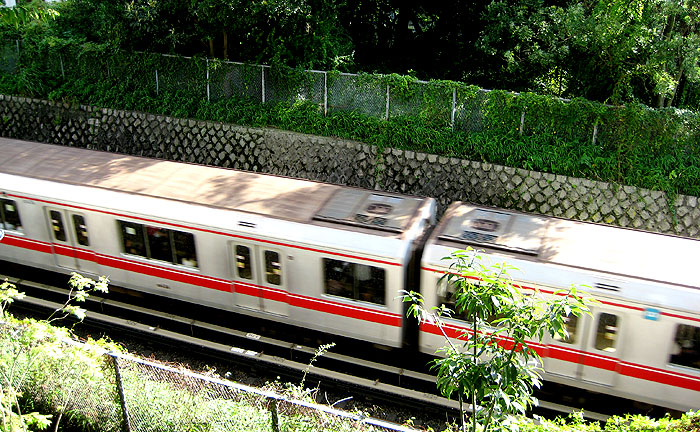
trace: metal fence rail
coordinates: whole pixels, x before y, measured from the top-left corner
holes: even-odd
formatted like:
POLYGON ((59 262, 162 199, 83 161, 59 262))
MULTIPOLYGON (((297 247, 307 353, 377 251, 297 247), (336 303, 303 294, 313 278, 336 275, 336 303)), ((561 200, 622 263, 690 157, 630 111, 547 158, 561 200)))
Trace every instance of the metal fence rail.
POLYGON ((88 430, 136 432, 200 431, 225 432, 240 430, 257 431, 378 431, 415 432, 414 429, 307 401, 291 398, 272 391, 264 390, 113 352, 108 352, 94 345, 79 343, 71 340, 46 338, 41 327, 0 323, 0 377, 3 390, 13 388, 32 400, 34 406, 64 417, 64 421, 81 424, 88 430))
POLYGON ((108 353, 114 360, 120 372, 125 404, 127 408, 124 424, 128 424, 131 431, 168 430, 174 426, 175 430, 197 430, 220 431, 243 430, 295 430, 304 429, 340 431, 416 431, 409 428, 356 414, 301 400, 290 399, 277 393, 202 375, 152 362, 112 353, 108 353), (153 418, 153 407, 164 415, 153 418))

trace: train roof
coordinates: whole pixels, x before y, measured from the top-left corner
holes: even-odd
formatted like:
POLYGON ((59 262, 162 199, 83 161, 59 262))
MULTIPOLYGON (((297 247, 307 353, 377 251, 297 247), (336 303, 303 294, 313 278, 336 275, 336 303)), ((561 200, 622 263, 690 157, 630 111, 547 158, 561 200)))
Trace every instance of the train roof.
MULTIPOLYGON (((700 289, 697 270, 697 258, 700 253, 700 240, 596 224, 471 205, 463 203, 454 203, 448 210, 440 224, 432 234, 431 242, 450 247, 484 249, 514 257, 613 274, 669 283, 700 289)), ((430 259, 443 258, 434 256, 430 259)))
POLYGON ((382 234, 400 233, 408 229, 427 198, 413 197, 328 184, 298 179, 192 164, 18 140, 0 138, 0 172, 26 177, 147 196, 255 214, 302 223, 336 224, 382 234))

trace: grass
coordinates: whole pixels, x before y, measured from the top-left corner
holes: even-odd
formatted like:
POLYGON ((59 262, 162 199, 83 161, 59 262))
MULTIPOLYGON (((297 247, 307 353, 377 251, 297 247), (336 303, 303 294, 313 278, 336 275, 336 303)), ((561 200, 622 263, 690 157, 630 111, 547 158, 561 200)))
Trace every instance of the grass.
MULTIPOLYGON (((132 430, 160 432, 242 431, 257 432, 275 432, 271 402, 276 399, 277 430, 306 432, 319 431, 339 432, 383 430, 352 419, 346 419, 304 406, 313 402, 310 396, 312 392, 297 385, 273 383, 262 389, 242 390, 243 386, 227 385, 222 381, 197 375, 187 370, 180 370, 150 362, 128 360, 126 356, 118 356, 121 379, 132 430), (286 398, 306 400, 301 405, 288 402, 286 398)), ((121 431, 123 418, 112 358, 104 352, 122 350, 110 341, 89 341, 84 344, 64 343, 71 336, 67 330, 29 319, 17 320, 6 314, 6 319, 0 330, 0 375, 3 379, 3 388, 13 387, 22 391, 21 406, 24 412, 35 411, 63 416, 60 430, 83 431, 121 431), (6 381, 10 375, 16 378, 10 382, 6 381)), ((512 423, 503 425, 505 430, 524 432, 638 432, 645 431, 700 432, 700 412, 690 412, 677 419, 666 418, 656 419, 640 416, 613 417, 605 423, 585 422, 580 413, 553 420, 540 419, 537 424, 526 418, 514 418, 512 423)), ((444 431, 457 431, 456 426, 447 424, 444 431)))

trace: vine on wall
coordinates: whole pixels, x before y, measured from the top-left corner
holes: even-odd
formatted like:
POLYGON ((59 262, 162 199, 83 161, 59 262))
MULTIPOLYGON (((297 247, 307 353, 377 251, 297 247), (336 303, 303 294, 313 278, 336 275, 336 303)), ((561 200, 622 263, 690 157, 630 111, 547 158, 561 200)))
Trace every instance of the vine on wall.
POLYGON ((376 145, 380 154, 387 146, 481 161, 538 171, 619 183, 665 191, 670 197, 678 193, 700 197, 700 116, 692 112, 669 109, 653 110, 638 104, 616 107, 579 99, 567 101, 530 93, 516 94, 503 91, 486 91, 457 82, 445 81, 418 82, 413 76, 362 74, 351 76, 332 71, 325 76, 328 101, 317 95, 324 85, 320 80, 323 74, 276 66, 269 68, 246 65, 234 65, 213 60, 135 53, 116 52, 104 46, 39 43, 30 40, 21 44, 15 67, 0 68, 0 92, 85 104, 253 126, 271 126, 301 132, 352 139, 376 145), (258 103, 263 92, 268 103, 258 103), (264 80, 260 76, 260 69, 266 69, 264 80))

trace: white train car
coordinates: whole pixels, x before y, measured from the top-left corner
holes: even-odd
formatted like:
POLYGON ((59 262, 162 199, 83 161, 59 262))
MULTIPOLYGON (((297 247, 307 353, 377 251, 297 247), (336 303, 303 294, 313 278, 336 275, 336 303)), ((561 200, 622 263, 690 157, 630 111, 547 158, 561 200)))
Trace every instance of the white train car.
POLYGON ((0 243, 0 259, 61 272, 79 271, 95 275, 106 275, 116 285, 391 346, 402 345, 403 304, 394 297, 405 285, 408 265, 417 240, 434 220, 435 204, 432 198, 418 198, 267 175, 0 138, 0 216, 4 235, 0 243))
MULTIPOLYGON (((411 262, 423 248, 419 282, 428 307, 450 302, 447 287, 437 284, 450 263, 441 258, 469 245, 485 251, 492 261, 507 261, 522 271, 513 275, 519 284, 546 294, 576 284, 585 284, 600 302, 589 316, 569 321, 569 340, 547 340, 536 346, 543 359, 548 380, 681 410, 700 409, 700 272, 696 269, 700 241, 454 203, 423 246, 423 235, 435 220, 435 200, 259 174, 0 138, 0 260, 63 272, 77 271, 94 275, 106 275, 116 285, 394 347, 405 342, 403 304, 395 298, 400 289, 416 289, 408 284, 411 262)), ((419 349, 431 354, 444 343, 434 327, 425 323, 419 330, 419 349)), ((446 323, 454 337, 469 324, 454 318, 446 323)))
MULTIPOLYGON (((607 226, 454 203, 449 209, 426 243, 421 265, 421 285, 427 306, 452 305, 446 284, 437 282, 449 267, 450 261, 441 260, 452 252, 469 246, 482 251, 490 263, 505 262, 518 268, 511 276, 523 288, 536 288, 546 295, 575 284, 587 285, 589 293, 601 302, 592 309, 592 315, 570 320, 567 325, 571 336, 568 340, 546 340, 535 346, 543 359, 547 380, 632 399, 679 410, 700 409, 700 271, 698 267, 700 241, 607 226)), ((445 344, 434 325, 423 324, 419 334, 421 351, 432 353, 445 344)), ((458 319, 446 319, 451 337, 457 337, 469 324, 458 319)))

